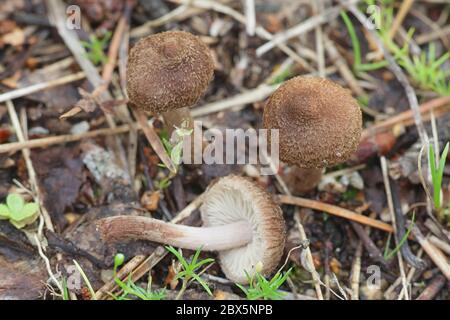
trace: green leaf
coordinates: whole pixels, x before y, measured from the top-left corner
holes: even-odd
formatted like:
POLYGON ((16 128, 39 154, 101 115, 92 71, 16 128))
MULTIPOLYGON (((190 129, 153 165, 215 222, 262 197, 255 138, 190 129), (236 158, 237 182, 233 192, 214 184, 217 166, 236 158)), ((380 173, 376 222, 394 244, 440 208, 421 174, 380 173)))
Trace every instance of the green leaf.
POLYGON ((21 228, 25 227, 26 223, 25 223, 21 221, 16 221, 11 219, 9 220, 12 225, 18 229, 23 229, 21 228))
POLYGON ((10 212, 9 207, 4 204, 0 204, 0 219, 9 219, 10 217, 10 212))
POLYGON ((12 217, 16 220, 23 220, 31 217, 37 213, 39 208, 39 207, 36 203, 32 202, 33 203, 27 203, 23 208, 20 214, 20 219, 17 219, 16 217, 12 217))
POLYGON ((361 53, 359 40, 357 36, 353 25, 350 19, 345 11, 341 11, 340 13, 341 17, 343 20, 349 33, 353 48, 354 54, 354 70, 359 71, 359 70, 361 63, 361 53))
POLYGON ((183 140, 173 147, 173 148, 171 152, 171 158, 174 163, 174 164, 179 165, 181 162, 181 158, 183 147, 183 140))
POLYGON ((181 137, 190 136, 192 134, 193 130, 193 129, 177 128, 176 131, 177 136, 181 137))
POLYGON ((210 258, 206 258, 208 259, 205 259, 195 264, 194 267, 196 269, 198 269, 205 264, 213 263, 214 261, 214 259, 210 258))
POLYGON ((200 278, 197 274, 193 273, 192 276, 205 290, 211 297, 212 295, 212 293, 205 281, 200 278))
POLYGON ((174 247, 170 246, 166 246, 166 249, 170 252, 175 255, 184 268, 187 269, 189 268, 189 264, 187 262, 184 258, 179 251, 177 251, 174 247))
POLYGON ((429 149, 429 159, 430 171, 432 179, 433 187, 433 191, 434 205, 436 209, 440 209, 442 205, 441 200, 441 194, 442 180, 445 167, 445 164, 449 149, 449 144, 448 141, 443 151, 437 169, 436 166, 435 151, 432 144, 430 144, 429 149))
POLYGON ((410 226, 402 238, 399 242, 397 246, 390 252, 389 253, 386 251, 384 256, 385 260, 390 260, 400 249, 406 241, 408 239, 409 235, 411 232, 415 222, 415 211, 413 211, 412 221, 410 226))
POLYGON ((10 212, 11 217, 13 217, 16 215, 20 214, 20 213, 24 206, 24 201, 22 197, 18 194, 11 194, 7 196, 6 202, 10 212))

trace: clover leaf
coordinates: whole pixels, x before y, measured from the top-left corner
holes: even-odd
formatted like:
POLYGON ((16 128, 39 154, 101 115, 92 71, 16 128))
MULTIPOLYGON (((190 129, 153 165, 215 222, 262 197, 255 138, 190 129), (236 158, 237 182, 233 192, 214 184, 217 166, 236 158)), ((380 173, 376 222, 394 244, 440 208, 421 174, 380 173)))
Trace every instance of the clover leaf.
POLYGON ((9 219, 10 217, 10 212, 7 205, 3 204, 0 204, 0 219, 9 219))
POLYGON ((31 203, 25 203, 23 197, 17 194, 9 194, 6 200, 6 204, 0 204, 0 219, 8 219, 16 227, 20 229, 29 224, 33 223, 39 215, 39 208, 37 204, 33 202, 31 203))

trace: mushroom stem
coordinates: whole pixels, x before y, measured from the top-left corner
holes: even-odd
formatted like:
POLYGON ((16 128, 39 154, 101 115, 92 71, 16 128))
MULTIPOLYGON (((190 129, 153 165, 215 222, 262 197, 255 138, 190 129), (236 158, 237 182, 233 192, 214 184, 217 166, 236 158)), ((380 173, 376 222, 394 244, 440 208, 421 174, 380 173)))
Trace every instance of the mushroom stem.
POLYGON ((194 121, 190 113, 189 107, 183 107, 178 109, 167 111, 162 114, 162 115, 170 138, 172 133, 175 129, 175 127, 179 128, 190 129, 194 129, 194 121))
POLYGON ((303 194, 316 188, 321 180, 322 176, 323 168, 302 168, 294 165, 289 168, 288 171, 283 174, 283 178, 284 178, 288 186, 294 194, 303 194))
MULTIPOLYGON (((162 115, 168 134, 169 138, 172 138, 172 135, 176 128, 182 128, 186 130, 194 130, 194 120, 191 115, 189 106, 180 108, 164 112, 162 115)), ((195 153, 197 149, 195 146, 195 143, 201 143, 201 147, 200 152, 206 147, 206 143, 202 138, 199 142, 194 138, 194 134, 191 134, 191 146, 190 148, 191 152, 190 159, 195 159, 195 153)))
POLYGON ((159 157, 165 166, 172 172, 176 172, 176 168, 173 162, 165 150, 163 145, 159 137, 154 130, 153 127, 148 124, 147 120, 147 116, 142 110, 136 109, 134 111, 135 116, 143 131, 145 136, 155 152, 159 157))
POLYGON ((195 250, 201 247, 203 251, 221 251, 241 247, 251 242, 253 233, 250 224, 246 221, 242 221, 221 226, 211 227, 196 227, 174 224, 151 218, 138 216, 116 216, 102 219, 97 222, 97 228, 103 238, 107 241, 115 242, 127 239, 134 239, 147 240, 165 244, 181 248, 195 250))

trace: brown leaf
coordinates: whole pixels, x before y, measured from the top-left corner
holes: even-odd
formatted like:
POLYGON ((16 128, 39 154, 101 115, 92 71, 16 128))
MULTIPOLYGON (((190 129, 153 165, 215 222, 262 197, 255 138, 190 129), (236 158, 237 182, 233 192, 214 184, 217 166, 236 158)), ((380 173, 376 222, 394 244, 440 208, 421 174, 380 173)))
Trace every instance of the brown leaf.
POLYGON ((8 44, 12 46, 17 46, 22 45, 25 41, 25 36, 23 30, 19 28, 15 28, 14 30, 4 35, 2 39, 3 43, 8 44))
POLYGON ((4 257, 0 256, 0 300, 32 300, 39 299, 43 294, 45 290, 45 283, 48 277, 45 272, 42 263, 32 260, 27 261, 23 260, 12 262, 7 261, 4 257))
POLYGON ((170 265, 168 269, 168 273, 164 281, 164 285, 170 285, 170 287, 173 291, 175 289, 178 283, 178 280, 175 278, 177 274, 177 272, 173 264, 171 265, 170 265))
POLYGON ((64 212, 66 208, 74 203, 78 196, 79 189, 82 182, 82 172, 83 164, 74 151, 68 148, 62 147, 55 147, 32 153, 32 157, 38 177, 44 193, 44 204, 58 228, 60 230, 65 226, 67 222, 64 216, 64 212))
POLYGON ((159 191, 154 192, 150 191, 145 191, 141 198, 141 205, 145 208, 150 211, 155 211, 157 210, 160 198, 161 195, 159 191))

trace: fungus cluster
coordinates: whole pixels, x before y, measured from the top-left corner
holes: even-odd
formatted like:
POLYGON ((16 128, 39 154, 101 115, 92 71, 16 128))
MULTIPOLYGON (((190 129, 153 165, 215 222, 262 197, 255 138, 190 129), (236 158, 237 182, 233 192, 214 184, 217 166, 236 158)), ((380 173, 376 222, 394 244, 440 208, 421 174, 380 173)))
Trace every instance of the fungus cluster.
MULTIPOLYGON (((128 239, 142 239, 189 249, 199 249, 218 252, 222 270, 230 280, 241 283, 248 282, 246 272, 252 274, 257 264, 262 264, 261 274, 268 275, 275 269, 282 256, 285 242, 285 226, 281 210, 266 191, 249 180, 238 176, 230 176, 219 179, 208 188, 200 210, 203 222, 202 228, 174 224, 151 218, 138 216, 117 216, 99 220, 96 227, 106 241, 122 241, 128 239)), ((356 150, 360 139, 362 122, 359 106, 347 90, 326 79, 296 77, 283 84, 269 99, 264 111, 264 128, 279 130, 281 160, 301 168, 317 184, 323 167, 331 166, 344 161, 356 150)), ((213 75, 214 64, 208 48, 198 37, 184 31, 170 31, 149 36, 140 40, 131 50, 128 63, 127 88, 130 104, 141 114, 162 114, 169 130, 173 129, 171 125, 180 126, 184 119, 192 125, 188 107, 196 103, 204 93, 213 75)))
MULTIPOLYGON (((277 265, 283 253, 285 238, 285 227, 281 210, 268 193, 247 179, 236 176, 229 176, 219 180, 208 189, 200 209, 204 226, 200 228, 174 224, 151 218, 135 216, 117 216, 100 220, 97 224, 98 229, 103 238, 108 241, 120 241, 128 239, 143 239, 189 249, 199 249, 210 251, 218 251, 221 265, 226 276, 235 282, 244 283, 248 281, 246 273, 252 274, 256 265, 262 265, 261 274, 266 275, 272 272, 277 265)), ((130 51, 127 76, 127 90, 130 102, 138 115, 138 119, 145 129, 145 114, 162 114, 169 132, 175 126, 181 126, 182 121, 188 120, 189 124, 193 124, 188 108, 197 102, 204 93, 213 75, 214 64, 208 48, 198 37, 184 31, 170 31, 149 36, 140 40, 130 51)), ((155 142, 153 132, 144 130, 150 141, 155 142)))
POLYGON ((220 179, 209 187, 204 197, 204 201, 200 209, 204 227, 194 227, 174 224, 151 218, 136 216, 118 216, 102 219, 97 222, 97 228, 105 241, 122 241, 128 239, 143 239, 187 249, 201 249, 207 251, 218 251, 221 267, 228 279, 240 283, 248 282, 245 272, 253 275, 255 266, 260 262, 262 266, 261 274, 268 275, 276 268, 282 256, 285 242, 285 225, 280 207, 273 200, 270 194, 246 178, 232 175, 220 179))
MULTIPOLYGON (((316 77, 295 77, 286 82, 271 95, 264 109, 263 121, 265 129, 278 129, 280 142, 279 148, 281 161, 303 168, 322 172, 322 168, 332 166, 346 161, 357 149, 360 139, 362 127, 362 115, 357 101, 351 96, 350 92, 339 85, 327 79, 316 77)), ((317 183, 319 172, 311 175, 317 183)))

